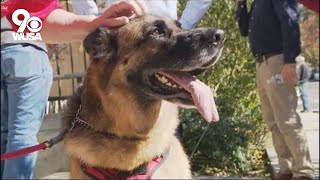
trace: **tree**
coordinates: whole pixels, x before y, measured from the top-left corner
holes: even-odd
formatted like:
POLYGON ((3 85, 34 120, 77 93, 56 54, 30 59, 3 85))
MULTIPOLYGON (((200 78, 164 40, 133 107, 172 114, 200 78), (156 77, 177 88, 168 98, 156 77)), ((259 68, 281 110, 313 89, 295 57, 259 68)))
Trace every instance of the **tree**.
POLYGON ((319 14, 307 9, 303 7, 301 9, 301 21, 300 25, 301 33, 301 44, 302 54, 306 57, 306 61, 311 64, 311 66, 319 67, 319 14))

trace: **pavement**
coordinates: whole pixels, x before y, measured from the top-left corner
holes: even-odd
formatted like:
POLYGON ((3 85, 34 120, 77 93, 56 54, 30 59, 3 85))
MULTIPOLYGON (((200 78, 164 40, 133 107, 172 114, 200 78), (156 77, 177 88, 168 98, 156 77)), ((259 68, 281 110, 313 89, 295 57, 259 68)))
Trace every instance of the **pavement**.
MULTIPOLYGON (((319 113, 309 112, 307 113, 299 113, 300 116, 302 121, 304 131, 305 131, 307 137, 308 143, 311 159, 315 169, 315 179, 319 179, 319 113)), ((275 175, 279 170, 278 163, 278 159, 275 151, 274 148, 270 143, 267 148, 267 152, 271 162, 275 175)))

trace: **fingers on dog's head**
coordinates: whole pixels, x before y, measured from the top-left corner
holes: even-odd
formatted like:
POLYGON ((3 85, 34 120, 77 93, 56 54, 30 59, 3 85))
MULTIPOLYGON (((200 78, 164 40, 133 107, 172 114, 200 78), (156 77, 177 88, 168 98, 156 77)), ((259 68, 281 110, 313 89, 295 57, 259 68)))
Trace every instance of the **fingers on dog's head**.
POLYGON ((104 14, 106 17, 110 17, 110 15, 113 17, 121 17, 121 16, 125 17, 125 16, 129 18, 130 17, 137 17, 145 15, 147 13, 147 9, 144 3, 140 0, 121 0, 111 5, 111 8, 108 8, 104 14))
POLYGON ((104 28, 97 28, 97 29, 89 34, 84 40, 84 47, 86 52, 90 55, 92 59, 97 59, 108 58, 112 55, 116 48, 116 44, 113 40, 115 39, 113 38, 112 37, 111 32, 109 32, 104 28))

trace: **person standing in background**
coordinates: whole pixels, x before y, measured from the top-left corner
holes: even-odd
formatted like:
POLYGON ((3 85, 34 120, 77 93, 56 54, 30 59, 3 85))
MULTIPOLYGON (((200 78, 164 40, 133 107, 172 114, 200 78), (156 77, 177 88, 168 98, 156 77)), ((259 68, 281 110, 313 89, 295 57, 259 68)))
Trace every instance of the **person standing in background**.
POLYGON ((280 168, 279 173, 272 179, 283 180, 313 180, 314 170, 311 160, 306 137, 299 114, 297 112, 297 96, 295 87, 297 82, 296 64, 295 59, 301 52, 300 42, 298 0, 254 0, 248 13, 246 0, 238 0, 238 5, 236 13, 238 23, 240 30, 241 36, 248 36, 251 50, 256 59, 256 81, 261 104, 263 118, 270 129, 272 134, 273 144, 277 154, 280 168), (268 84, 267 81, 280 74, 284 82, 280 84, 268 84))
POLYGON ((309 77, 309 68, 306 62, 305 61, 305 57, 304 57, 300 55, 296 58, 296 60, 298 68, 298 74, 299 78, 298 85, 303 106, 303 111, 302 109, 301 113, 309 112, 309 100, 307 92, 307 84, 309 77))
MULTIPOLYGON (((187 0, 186 5, 182 13, 181 18, 178 18, 178 0, 139 0, 147 9, 148 14, 150 14, 162 17, 167 17, 178 20, 181 25, 181 29, 191 29, 196 27, 203 17, 208 9, 211 5, 212 0, 187 0)), ((72 5, 74 9, 76 14, 95 15, 100 14, 96 2, 93 0, 72 0, 72 5)), ((176 136, 182 141, 183 131, 182 124, 181 121, 177 129, 176 136)), ((106 6, 109 7, 113 4, 120 0, 105 0, 106 6)))

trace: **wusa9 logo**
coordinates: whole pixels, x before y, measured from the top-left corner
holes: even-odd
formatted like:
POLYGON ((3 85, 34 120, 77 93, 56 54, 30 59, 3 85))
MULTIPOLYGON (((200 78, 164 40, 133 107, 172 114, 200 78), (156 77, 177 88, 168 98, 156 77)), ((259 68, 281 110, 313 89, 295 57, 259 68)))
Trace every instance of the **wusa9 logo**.
POLYGON ((42 40, 40 33, 37 33, 41 30, 42 26, 42 22, 40 18, 36 17, 30 17, 30 15, 27 10, 21 9, 17 9, 12 15, 12 19, 13 23, 20 27, 19 28, 16 33, 15 31, 12 33, 14 41, 15 40, 42 40), (29 33, 24 33, 24 32, 26 28, 31 32, 29 33), (23 16, 23 19, 21 20, 20 21, 19 17, 23 16))

